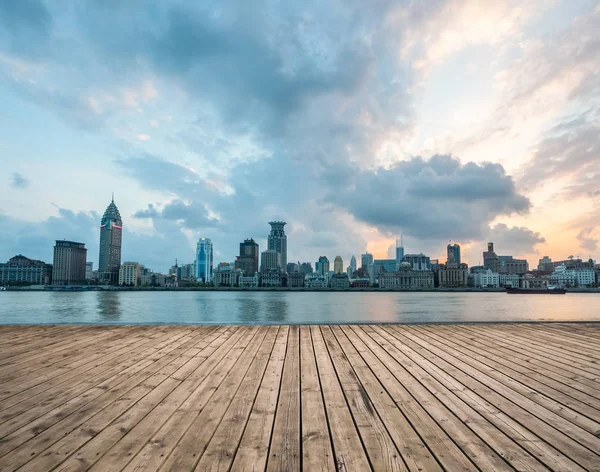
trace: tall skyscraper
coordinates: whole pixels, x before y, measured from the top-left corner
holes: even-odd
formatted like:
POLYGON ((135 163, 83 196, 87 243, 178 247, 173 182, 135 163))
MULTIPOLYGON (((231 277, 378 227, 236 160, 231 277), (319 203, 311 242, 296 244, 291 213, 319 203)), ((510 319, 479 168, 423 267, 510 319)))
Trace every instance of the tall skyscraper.
POLYGON ((286 222, 280 221, 272 221, 268 223, 271 225, 271 231, 268 237, 268 245, 267 249, 277 251, 280 255, 279 263, 282 270, 286 270, 287 266, 287 237, 284 230, 286 222))
POLYGON ((499 259, 497 255, 494 250, 494 245, 493 241, 488 243, 488 248, 487 252, 483 252, 483 259, 484 267, 489 268, 494 272, 498 272, 499 268, 499 259))
POLYGON ((337 274, 343 274, 343 258, 342 260, 341 256, 336 256, 334 260, 334 273, 337 274))
POLYGON ((239 257, 235 260, 235 268, 243 270, 244 275, 251 276, 258 272, 259 262, 259 245, 252 239, 245 239, 240 245, 239 257))
POLYGON ((196 276, 197 280, 206 283, 212 282, 213 272, 213 246, 211 240, 208 238, 200 238, 197 243, 196 256, 196 276))
POLYGON ((318 260, 315 265, 315 272, 320 275, 327 276, 329 272, 329 268, 330 266, 328 258, 325 256, 320 256, 318 260))
POLYGON ((351 258, 350 262, 350 266, 349 266, 352 273, 353 275, 355 271, 356 273, 357 267, 357 262, 355 257, 354 254, 351 258))
POLYGON ((262 274, 274 269, 281 270, 281 254, 275 250, 269 249, 261 252, 261 264, 260 268, 262 274))
POLYGON ((373 255, 367 252, 366 253, 361 255, 361 268, 363 268, 367 269, 373 265, 373 255))
POLYGON ((404 255, 403 236, 401 235, 400 239, 396 239, 396 252, 395 254, 396 258, 396 262, 398 265, 403 261, 404 255))
POLYGON ((456 244, 448 244, 447 249, 447 261, 448 263, 453 262, 459 264, 461 263, 461 250, 460 245, 456 244), (451 261, 452 257, 454 259, 451 261))
POLYGON ((118 284, 119 272, 121 261, 122 231, 122 220, 118 209, 114 202, 114 195, 111 202, 105 211, 101 221, 100 232, 100 244, 99 255, 98 276, 101 283, 110 284, 114 285, 118 284))
POLYGON ((87 250, 84 243, 57 240, 54 249, 52 277, 52 283, 55 285, 81 285, 85 284, 87 250))

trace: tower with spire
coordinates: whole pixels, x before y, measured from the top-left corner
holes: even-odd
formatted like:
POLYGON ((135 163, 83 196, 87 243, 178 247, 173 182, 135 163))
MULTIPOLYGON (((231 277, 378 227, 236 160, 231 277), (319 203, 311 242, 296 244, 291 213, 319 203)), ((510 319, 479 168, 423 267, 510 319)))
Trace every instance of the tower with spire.
POLYGON ((122 220, 118 209, 114 202, 114 193, 113 191, 111 202, 105 211, 101 221, 100 232, 100 239, 99 260, 98 273, 101 283, 113 285, 118 284, 119 269, 121 264, 122 226, 122 220))

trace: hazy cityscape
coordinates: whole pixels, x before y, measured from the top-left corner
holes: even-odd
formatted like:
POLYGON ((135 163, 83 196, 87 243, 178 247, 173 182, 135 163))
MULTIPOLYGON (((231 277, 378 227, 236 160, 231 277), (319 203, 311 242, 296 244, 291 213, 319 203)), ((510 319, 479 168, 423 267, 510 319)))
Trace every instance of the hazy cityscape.
POLYGON ((239 254, 234 261, 214 261, 214 241, 209 237, 198 237, 194 262, 181 262, 177 260, 167 273, 156 272, 145 266, 143 261, 121 261, 123 221, 113 196, 100 221, 99 263, 97 269, 87 259, 88 249, 82 241, 56 240, 52 264, 28 258, 20 253, 5 263, 0 263, 0 286, 14 288, 63 289, 102 288, 163 288, 167 289, 190 288, 287 289, 332 290, 369 289, 392 290, 483 289, 520 288, 526 289, 569 288, 597 288, 599 283, 600 267, 593 259, 585 260, 571 256, 564 260, 554 261, 544 255, 535 267, 530 267, 529 261, 508 255, 497 255, 493 241, 489 242, 482 256, 483 265, 469 267, 461 258, 461 245, 452 242, 447 245, 446 260, 440 261, 422 253, 406 252, 401 235, 396 241, 395 259, 376 259, 368 252, 354 256, 347 263, 338 254, 331 260, 323 254, 314 262, 288 262, 288 247, 284 221, 271 221, 267 241, 267 248, 261 251, 257 242, 251 237, 239 242, 239 254))

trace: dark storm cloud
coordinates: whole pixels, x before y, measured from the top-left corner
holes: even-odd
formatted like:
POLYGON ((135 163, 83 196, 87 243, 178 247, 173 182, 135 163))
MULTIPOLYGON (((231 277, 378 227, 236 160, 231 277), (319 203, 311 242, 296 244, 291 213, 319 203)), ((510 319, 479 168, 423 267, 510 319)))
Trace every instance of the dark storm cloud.
POLYGON ((487 240, 494 242, 498 252, 502 254, 512 254, 516 256, 526 254, 530 254, 536 252, 535 245, 546 242, 546 239, 538 232, 533 231, 528 228, 515 226, 509 227, 505 224, 501 223, 493 226, 487 235, 487 240))
POLYGON ((499 216, 527 212, 530 206, 529 200, 518 193, 511 177, 507 176, 501 165, 487 163, 481 164, 470 163, 463 165, 458 159, 448 156, 434 156, 429 161, 418 157, 398 163, 388 169, 366 170, 356 169, 351 185, 340 187, 327 195, 327 200, 345 209, 357 219, 390 234, 396 234, 401 231, 410 236, 427 239, 444 238, 467 240, 480 239, 486 234, 489 223, 499 216))
POLYGON ((11 181, 11 187, 20 189, 27 188, 29 185, 29 180, 23 175, 20 173, 16 172, 12 174, 11 181))

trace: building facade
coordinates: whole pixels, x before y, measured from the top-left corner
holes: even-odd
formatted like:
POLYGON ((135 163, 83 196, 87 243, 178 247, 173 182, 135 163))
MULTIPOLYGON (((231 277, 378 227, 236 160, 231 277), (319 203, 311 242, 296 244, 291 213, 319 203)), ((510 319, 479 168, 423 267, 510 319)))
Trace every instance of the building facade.
POLYGON ((451 253, 455 263, 460 264, 461 264, 461 250, 460 245, 456 244, 448 244, 447 249, 447 260, 450 261, 451 257, 451 253))
POLYGON ((343 264, 343 258, 342 260, 341 256, 336 256, 334 260, 334 273, 337 274, 342 274, 344 273, 343 264))
POLYGON ((290 272, 292 273, 288 273, 287 282, 287 286, 291 288, 303 288, 306 275, 306 274, 299 272, 290 272))
POLYGON ((259 281, 260 281, 258 272, 251 276, 247 275, 241 275, 239 278, 238 283, 239 287, 244 288, 258 288, 259 286, 259 281))
POLYGON ((324 276, 328 276, 330 270, 330 266, 328 258, 325 256, 320 256, 318 260, 315 265, 315 272, 320 275, 324 276))
POLYGON ((119 273, 119 277, 118 284, 121 286, 130 286, 137 287, 142 284, 141 274, 142 276, 143 265, 136 262, 124 262, 121 266, 119 273))
POLYGON ((403 262, 409 262, 413 270, 423 270, 427 271, 431 270, 431 264, 430 257, 420 253, 418 254, 408 254, 403 257, 403 262))
POLYGON ((259 246, 251 237, 250 239, 246 239, 240 244, 239 251, 239 255, 235 262, 235 267, 240 270, 246 275, 251 275, 259 271, 259 246))
POLYGON ((265 272, 261 272, 260 277, 260 282, 262 287, 281 287, 283 284, 281 271, 278 269, 271 269, 265 272))
POLYGON ((404 257, 404 249, 402 237, 401 235, 400 239, 396 239, 395 258, 396 262, 399 268, 399 264, 403 261, 404 257))
POLYGON ((529 271, 529 265, 527 260, 521 259, 516 259, 511 256, 498 256, 498 273, 522 275, 529 271))
POLYGON ((267 249, 261 253, 261 259, 260 272, 263 273, 267 272, 271 270, 281 270, 281 254, 275 250, 267 249))
POLYGON ((499 287, 507 287, 518 288, 520 285, 520 279, 521 277, 517 274, 513 274, 499 273, 499 287))
POLYGON ((288 274, 295 273, 300 271, 300 268, 299 263, 288 262, 287 266, 286 271, 288 274))
POLYGON ((307 274, 305 278, 305 282, 304 284, 305 288, 315 289, 328 288, 328 276, 320 274, 315 272, 316 273, 307 274))
POLYGON ((404 261, 406 262, 401 263, 398 271, 392 272, 381 272, 379 278, 379 288, 384 289, 398 290, 405 289, 429 289, 434 288, 434 275, 432 271, 428 270, 414 270, 410 262, 404 261))
POLYGON ((330 278, 329 283, 329 288, 336 290, 344 290, 349 289, 350 285, 350 280, 346 273, 342 273, 340 274, 335 274, 330 278))
POLYGON ((396 272, 399 266, 395 259, 380 259, 378 260, 373 260, 372 279, 373 284, 378 280, 381 273, 384 272, 396 272))
POLYGON ((463 263, 458 264, 449 261, 447 264, 439 264, 437 270, 439 286, 445 288, 460 288, 468 286, 468 275, 469 277, 468 265, 463 263))
POLYGON ((494 250, 494 243, 489 241, 488 246, 488 250, 485 252, 483 252, 483 266, 487 268, 491 269, 492 272, 498 272, 499 260, 497 255, 494 250))
POLYGON ((216 287, 220 286, 225 287, 237 287, 239 283, 239 279, 242 274, 241 269, 237 269, 233 266, 228 263, 220 263, 218 268, 213 274, 213 282, 216 287))
POLYGON ((268 223, 271 225, 271 230, 267 240, 268 244, 267 249, 276 251, 280 254, 279 263, 279 267, 284 271, 287 267, 287 237, 284 230, 286 222, 280 221, 272 221, 268 223))
POLYGON ((82 285, 86 283, 85 279, 86 271, 87 250, 84 243, 62 240, 57 240, 54 249, 52 277, 52 285, 82 285))
POLYGON ((99 260, 98 270, 100 283, 105 284, 118 284, 119 272, 121 264, 122 230, 122 221, 121 216, 113 198, 111 202, 105 211, 101 221, 100 230, 100 237, 99 260))
POLYGON ((299 263, 300 265, 300 272, 306 274, 314 273, 313 272, 313 268, 311 263, 309 262, 302 262, 304 263, 299 263))
POLYGON ((86 262, 86 280, 93 280, 94 276, 93 262, 86 262))
POLYGON ((0 263, 0 285, 19 285, 23 284, 34 285, 47 285, 51 283, 53 269, 51 265, 39 260, 32 260, 20 254, 11 258, 5 263, 0 263))
POLYGON ((473 274, 474 282, 474 286, 480 288, 499 288, 499 275, 497 272, 493 272, 491 268, 488 268, 484 271, 478 271, 473 274))
POLYGON ((199 282, 208 283, 212 282, 213 278, 213 247, 211 239, 207 238, 200 238, 197 243, 196 254, 196 278, 199 282))

